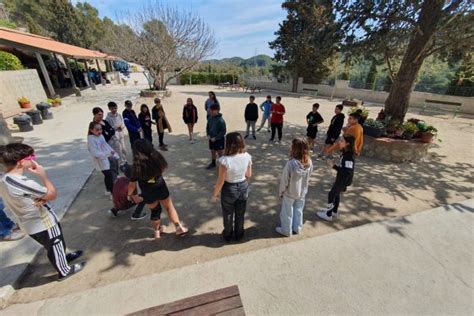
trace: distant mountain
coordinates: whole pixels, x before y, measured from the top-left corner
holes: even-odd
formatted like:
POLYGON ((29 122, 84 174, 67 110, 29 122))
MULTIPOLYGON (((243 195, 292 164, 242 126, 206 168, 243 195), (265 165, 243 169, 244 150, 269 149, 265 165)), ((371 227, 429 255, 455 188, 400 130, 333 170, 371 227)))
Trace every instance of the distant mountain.
POLYGON ((271 57, 267 55, 262 54, 245 59, 240 57, 236 57, 219 59, 213 59, 204 61, 203 63, 214 64, 232 64, 238 66, 251 66, 255 67, 256 64, 259 67, 270 67, 271 65, 276 63, 271 57))

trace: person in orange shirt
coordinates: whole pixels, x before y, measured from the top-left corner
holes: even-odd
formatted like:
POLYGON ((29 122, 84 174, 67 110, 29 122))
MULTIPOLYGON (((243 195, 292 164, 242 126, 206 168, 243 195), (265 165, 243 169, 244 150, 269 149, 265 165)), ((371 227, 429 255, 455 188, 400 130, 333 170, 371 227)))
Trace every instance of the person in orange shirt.
POLYGON ((344 136, 353 136, 355 139, 354 147, 354 151, 357 156, 359 156, 361 152, 363 144, 363 128, 359 123, 360 118, 360 114, 356 113, 353 113, 349 115, 348 121, 348 125, 349 126, 342 130, 344 130, 344 136))
MULTIPOLYGON (((351 113, 348 118, 348 126, 343 128, 343 136, 352 136, 355 138, 354 147, 354 152, 358 157, 361 152, 363 144, 363 127, 359 124, 360 114, 358 113, 351 113)), ((337 142, 330 147, 326 150, 325 154, 328 155, 332 154, 337 148, 337 142)))

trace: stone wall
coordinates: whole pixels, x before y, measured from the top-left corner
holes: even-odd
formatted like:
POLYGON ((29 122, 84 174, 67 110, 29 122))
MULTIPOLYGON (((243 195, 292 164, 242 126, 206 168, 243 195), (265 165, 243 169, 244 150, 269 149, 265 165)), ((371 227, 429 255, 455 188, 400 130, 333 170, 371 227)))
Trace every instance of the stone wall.
MULTIPOLYGON (((370 102, 383 104, 388 96, 388 93, 383 91, 376 91, 364 89, 355 89, 348 86, 349 81, 337 80, 335 86, 312 84, 303 83, 298 91, 304 93, 306 89, 318 89, 319 95, 326 96, 332 96, 336 98, 346 99, 350 99, 350 98, 362 100, 366 102, 370 102)), ((413 91, 410 98, 410 107, 421 107, 426 99, 432 100, 452 102, 457 102, 462 104, 460 111, 461 113, 470 114, 474 114, 474 97, 466 97, 436 94, 423 92, 413 91)))
POLYGON ((27 70, 5 71, 0 71, 0 110, 5 118, 13 116, 21 112, 22 110, 17 101, 19 97, 24 96, 31 100, 32 105, 34 106, 38 103, 47 101, 47 97, 36 69, 25 69, 27 70))
POLYGON ((415 162, 423 160, 428 154, 428 150, 431 144, 420 142, 416 140, 401 140, 382 137, 383 138, 376 138, 364 135, 364 143, 361 155, 366 157, 378 159, 391 162, 415 162))

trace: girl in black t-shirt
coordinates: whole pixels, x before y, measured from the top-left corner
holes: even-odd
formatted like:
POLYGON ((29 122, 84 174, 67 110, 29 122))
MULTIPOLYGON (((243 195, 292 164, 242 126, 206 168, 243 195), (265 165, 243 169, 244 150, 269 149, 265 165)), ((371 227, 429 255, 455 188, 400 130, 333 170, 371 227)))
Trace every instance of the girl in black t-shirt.
POLYGON ((134 142, 134 156, 133 160, 132 173, 128 189, 128 198, 136 203, 145 202, 151 211, 150 221, 151 219, 155 231, 154 235, 156 240, 160 238, 160 233, 165 229, 161 225, 161 205, 165 206, 169 219, 174 223, 177 236, 181 236, 187 233, 188 229, 181 224, 178 214, 173 204, 165 181, 161 175, 168 166, 165 159, 153 146, 147 139, 141 139, 134 142), (140 196, 136 194, 137 181, 142 192, 140 196))

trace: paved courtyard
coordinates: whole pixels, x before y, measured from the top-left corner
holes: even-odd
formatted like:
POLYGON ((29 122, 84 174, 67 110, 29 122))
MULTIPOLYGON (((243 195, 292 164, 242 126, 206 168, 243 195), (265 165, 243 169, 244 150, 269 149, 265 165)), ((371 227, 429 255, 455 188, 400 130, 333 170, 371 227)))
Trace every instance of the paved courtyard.
MULTIPOLYGON (((357 162, 353 185, 343 197, 341 203, 342 216, 334 223, 324 223, 316 218, 315 211, 325 203, 327 193, 336 176, 322 161, 314 161, 315 167, 306 201, 304 230, 301 235, 287 239, 278 237, 273 229, 277 225, 280 202, 276 195, 279 175, 288 156, 291 138, 305 134, 305 117, 314 102, 318 102, 325 121, 320 131, 320 144, 337 102, 282 94, 287 113, 285 117, 284 140, 281 145, 268 143, 269 134, 264 130, 257 135, 257 140, 248 140, 247 145, 254 162, 254 174, 246 217, 246 237, 242 243, 226 245, 219 238, 222 227, 220 204, 210 203, 210 196, 216 177, 216 170, 209 171, 204 168, 210 160, 205 137, 205 116, 203 105, 209 90, 215 90, 229 131, 242 131, 245 126, 243 115, 249 94, 220 90, 210 86, 170 86, 173 94, 163 102, 169 120, 173 127, 173 133, 165 135, 165 142, 169 144, 169 151, 164 154, 169 163, 169 171, 164 175, 182 220, 191 228, 191 235, 178 239, 168 233, 159 241, 154 241, 148 220, 133 222, 129 220, 130 212, 124 212, 117 218, 110 218, 107 213, 112 203, 103 196, 103 175, 94 172, 62 220, 68 246, 73 249, 84 248, 88 264, 83 272, 65 282, 52 282, 55 276, 44 256, 40 255, 32 265, 12 298, 11 303, 22 303, 66 295, 123 281, 146 276, 229 256, 318 236, 369 223, 407 215, 442 205, 472 199, 473 165, 472 136, 474 131, 471 118, 460 117, 453 120, 446 117, 421 116, 415 111, 406 116, 425 119, 437 127, 442 143, 435 142, 426 161, 416 164, 391 164, 362 157, 357 162), (187 97, 192 97, 199 111, 200 119, 195 129, 199 134, 197 143, 190 145, 187 141, 187 130, 181 119, 181 111, 187 97)), ((67 167, 79 159, 84 170, 90 170, 85 145, 87 121, 84 121, 84 138, 79 136, 72 141, 64 144, 62 150, 65 154, 57 158, 65 174, 67 167)), ((394 224, 383 226, 387 232, 403 236, 405 227, 411 222, 400 221, 394 224)), ((61 128, 54 131, 60 134, 68 132, 68 124, 75 121, 75 115, 67 115, 61 128)), ((63 111, 90 112, 90 108, 69 107, 63 111)), ((261 103, 268 92, 276 97, 277 93, 265 91, 257 95, 257 103, 261 103)), ((95 104, 105 108, 107 100, 102 96, 95 104)), ((142 102, 152 105, 152 99, 141 99, 136 105, 136 112, 142 102)), ((372 118, 380 110, 380 106, 370 106, 372 118)), ((124 95, 110 96, 121 103, 124 95)), ((42 139, 33 145, 48 146, 42 139)), ((178 286, 166 284, 162 288, 178 286)), ((60 188, 64 183, 55 184, 60 188)))

